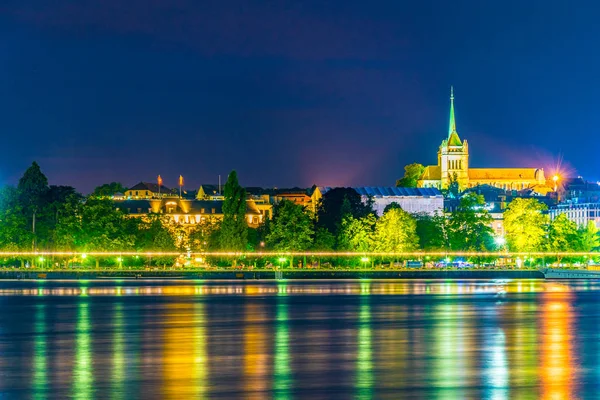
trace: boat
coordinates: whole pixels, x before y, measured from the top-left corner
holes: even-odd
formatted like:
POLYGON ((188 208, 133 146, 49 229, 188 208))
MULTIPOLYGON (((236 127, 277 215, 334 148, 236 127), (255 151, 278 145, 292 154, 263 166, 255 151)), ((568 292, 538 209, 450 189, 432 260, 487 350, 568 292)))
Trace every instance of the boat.
POLYGON ((580 269, 551 268, 547 268, 540 271, 545 275, 545 279, 600 279, 600 270, 580 269))

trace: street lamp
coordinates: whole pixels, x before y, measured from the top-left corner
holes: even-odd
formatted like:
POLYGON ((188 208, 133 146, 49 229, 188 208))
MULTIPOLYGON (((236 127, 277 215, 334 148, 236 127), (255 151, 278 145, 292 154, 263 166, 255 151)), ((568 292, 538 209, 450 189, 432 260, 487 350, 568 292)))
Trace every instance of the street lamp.
POLYGON ((363 270, 365 268, 367 264, 370 260, 370 258, 365 256, 362 256, 360 260, 363 266, 363 270))
POLYGON ((554 183, 554 191, 557 192, 558 184, 559 179, 560 181, 560 176, 556 174, 552 177, 552 179, 554 183))
POLYGON ((287 259, 284 257, 280 257, 278 260, 280 264, 280 268, 281 268, 283 263, 285 263, 287 259))
POLYGON ((504 247, 504 246, 506 243, 506 239, 502 236, 498 236, 494 238, 494 241, 497 247, 500 248, 504 247))

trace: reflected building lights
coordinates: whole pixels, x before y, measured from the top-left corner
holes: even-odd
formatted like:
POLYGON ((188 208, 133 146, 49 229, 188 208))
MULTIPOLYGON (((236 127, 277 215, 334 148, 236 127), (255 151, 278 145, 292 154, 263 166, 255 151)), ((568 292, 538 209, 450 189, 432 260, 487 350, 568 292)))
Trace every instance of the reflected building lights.
POLYGON ((73 372, 73 384, 72 397, 76 399, 88 399, 92 397, 93 389, 93 380, 91 356, 90 317, 89 319, 89 304, 86 302, 79 302, 78 308, 76 328, 75 359, 75 369, 73 372))
POLYGON ((267 338, 265 322, 265 311, 260 305, 253 303, 246 303, 244 313, 245 322, 244 339, 244 389, 246 393, 246 398, 251 399, 259 399, 263 398, 266 391, 269 387, 269 377, 267 374, 267 338))
POLYGON ((543 294, 542 319, 541 363, 542 393, 541 399, 567 399, 574 398, 574 383, 577 379, 575 369, 573 365, 573 353, 571 331, 572 327, 573 313, 571 302, 572 294, 568 292, 568 287, 561 285, 554 285, 553 289, 543 294))
POLYGON ((279 284, 278 288, 281 295, 278 299, 276 309, 275 346, 273 386, 275 399, 285 400, 291 398, 290 389, 293 387, 290 362, 290 347, 288 320, 288 305, 284 296, 286 284, 279 284))
POLYGON ((34 329, 35 333, 34 346, 33 371, 33 383, 32 381, 33 394, 32 398, 36 400, 42 400, 47 398, 48 377, 47 373, 48 369, 48 364, 46 326, 46 306, 43 304, 37 304, 35 312, 35 322, 34 329))
POLYGON ((207 328, 206 317, 204 308, 205 306, 203 302, 194 303, 194 387, 194 398, 205 398, 208 385, 208 368, 207 345, 208 338, 206 330, 207 328))
POLYGON ((112 399, 118 399, 123 398, 124 394, 125 373, 124 362, 125 347, 124 340, 125 323, 122 303, 116 303, 114 307, 113 320, 113 349, 112 372, 112 399))
POLYGON ((372 358, 372 343, 371 320, 371 313, 370 300, 367 295, 361 298, 359 316, 358 339, 357 354, 356 377, 356 398, 361 399, 368 399, 373 398, 373 388, 374 384, 372 358))
POLYGON ((435 348, 434 353, 435 359, 433 375, 435 386, 439 389, 436 393, 436 398, 447 399, 448 392, 452 393, 452 397, 459 399, 465 398, 462 388, 466 386, 466 367, 465 359, 469 356, 465 352, 465 346, 464 342, 465 338, 464 325, 466 321, 462 317, 461 307, 459 304, 447 303, 442 303, 435 307, 433 317, 436 322, 436 325, 433 330, 435 348))

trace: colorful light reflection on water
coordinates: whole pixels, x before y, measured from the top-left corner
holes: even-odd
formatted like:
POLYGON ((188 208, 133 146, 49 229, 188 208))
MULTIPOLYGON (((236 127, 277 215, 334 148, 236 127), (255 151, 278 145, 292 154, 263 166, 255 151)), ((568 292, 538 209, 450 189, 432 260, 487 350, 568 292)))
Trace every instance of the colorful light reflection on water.
POLYGON ((470 398, 544 398, 548 399, 594 397, 600 381, 600 363, 597 327, 600 322, 600 282, 552 282, 526 280, 522 281, 447 281, 215 282, 182 282, 178 285, 165 282, 0 282, 0 397, 45 399, 50 398, 112 399, 147 398, 365 398, 470 398))

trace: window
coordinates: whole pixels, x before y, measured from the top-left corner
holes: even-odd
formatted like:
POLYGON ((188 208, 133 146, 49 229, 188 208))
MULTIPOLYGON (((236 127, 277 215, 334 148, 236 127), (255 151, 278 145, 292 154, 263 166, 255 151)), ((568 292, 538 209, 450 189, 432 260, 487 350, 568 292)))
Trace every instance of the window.
POLYGON ((142 213, 142 209, 141 208, 137 208, 137 212, 140 213, 142 213))
POLYGON ((201 208, 201 212, 202 214, 205 213, 205 209, 203 208, 201 208))
POLYGON ((212 212, 211 210, 212 214, 215 214, 216 210, 215 208, 212 208, 212 212))

